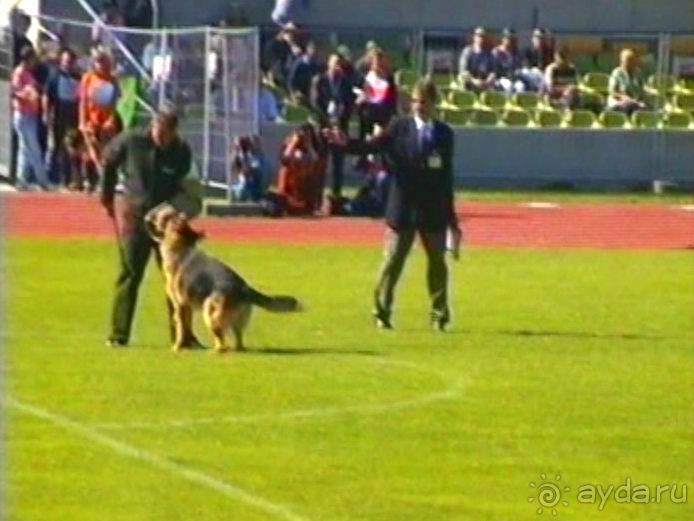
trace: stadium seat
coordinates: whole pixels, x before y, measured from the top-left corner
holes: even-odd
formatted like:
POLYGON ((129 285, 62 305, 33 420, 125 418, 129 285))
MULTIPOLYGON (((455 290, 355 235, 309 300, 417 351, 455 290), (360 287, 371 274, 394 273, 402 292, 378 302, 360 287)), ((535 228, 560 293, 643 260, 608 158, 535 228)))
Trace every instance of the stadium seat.
POLYGON ((496 126, 498 123, 498 117, 496 112, 492 110, 488 109, 475 109, 470 112, 470 117, 467 123, 474 126, 496 126))
POLYGON ((642 129, 658 129, 660 121, 660 116, 658 112, 652 111, 642 110, 638 110, 632 114, 631 120, 633 128, 642 129))
POLYGON ((608 93, 610 76, 607 74, 599 72, 591 72, 584 75, 581 86, 582 85, 586 90, 599 93, 604 95, 608 93))
POLYGON ((651 95, 664 95, 673 93, 677 84, 677 81, 675 77, 671 75, 656 75, 658 74, 649 76, 644 89, 651 95))
POLYGON ((692 120, 690 114, 685 112, 667 112, 663 118, 663 127, 670 129, 687 129, 690 127, 692 120))
POLYGON ((531 119, 529 113, 524 110, 512 109, 513 110, 508 110, 503 113, 501 120, 504 125, 508 127, 528 127, 530 123, 531 119))
POLYGON ((540 97, 538 93, 532 92, 525 92, 521 93, 518 93, 513 96, 513 103, 518 107, 527 110, 535 110, 538 106, 540 102, 540 97))
POLYGON ((691 114, 694 112, 694 94, 678 94, 674 96, 673 105, 678 109, 682 111, 687 112, 691 114))
POLYGON ((668 103, 668 97, 663 94, 652 94, 646 93, 644 97, 644 101, 648 104, 647 105, 655 110, 660 110, 664 108, 668 103))
POLYGON ((600 124, 605 128, 610 129, 623 129, 627 126, 628 122, 627 116, 623 112, 613 111, 606 111, 601 113, 599 119, 600 124))
POLYGON ((303 106, 292 104, 287 104, 285 107, 285 112, 284 117, 287 122, 292 123, 305 123, 309 118, 311 114, 309 109, 303 106))
POLYGON ((537 111, 535 119, 537 126, 544 128, 560 128, 562 121, 562 116, 560 112, 556 110, 550 109, 545 109, 537 111))
POLYGON ((463 126, 467 125, 470 119, 471 114, 471 110, 457 110, 445 109, 441 111, 441 116, 444 122, 454 126, 463 126))
POLYGON ((504 93, 494 91, 486 91, 481 94, 480 98, 481 104, 490 109, 498 110, 502 110, 506 107, 507 99, 504 93))
POLYGON ((477 98, 475 93, 470 91, 465 91, 451 90, 448 95, 448 103, 451 105, 460 109, 466 109, 473 108, 477 102, 477 98))
POLYGON ((595 92, 581 92, 579 96, 580 96, 580 103, 582 108, 591 110, 597 113, 601 112, 605 106, 605 98, 602 94, 595 92))
POLYGON ((447 91, 452 89, 452 83, 454 83, 454 79, 453 75, 449 74, 431 74, 427 77, 442 91, 447 91))
POLYGON ((582 129, 592 128, 596 122, 596 118, 593 112, 586 110, 582 110, 578 110, 568 111, 568 112, 565 118, 565 123, 567 127, 574 128, 584 128, 582 129))
POLYGON ((687 78, 683 79, 681 78, 676 86, 676 92, 684 94, 694 94, 694 79, 687 78))

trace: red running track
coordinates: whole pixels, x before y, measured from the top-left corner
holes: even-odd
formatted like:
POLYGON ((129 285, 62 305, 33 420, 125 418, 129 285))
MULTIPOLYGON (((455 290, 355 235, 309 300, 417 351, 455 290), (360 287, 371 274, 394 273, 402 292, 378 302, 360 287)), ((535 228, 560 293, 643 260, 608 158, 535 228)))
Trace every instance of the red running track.
MULTIPOLYGON (((475 247, 570 248, 649 250, 694 249, 694 208, 674 205, 622 204, 572 204, 544 207, 530 207, 525 204, 465 203, 459 209, 466 234, 467 244, 475 247)), ((197 221, 197 227, 205 230, 211 240, 245 243, 279 243, 297 245, 381 245, 385 225, 380 221, 364 219, 316 217, 304 219, 220 218, 205 218, 197 221)), ((9 237, 88 238, 110 238, 114 235, 112 226, 95 197, 67 194, 47 194, 5 193, 0 196, 0 209, 4 210, 9 237)))

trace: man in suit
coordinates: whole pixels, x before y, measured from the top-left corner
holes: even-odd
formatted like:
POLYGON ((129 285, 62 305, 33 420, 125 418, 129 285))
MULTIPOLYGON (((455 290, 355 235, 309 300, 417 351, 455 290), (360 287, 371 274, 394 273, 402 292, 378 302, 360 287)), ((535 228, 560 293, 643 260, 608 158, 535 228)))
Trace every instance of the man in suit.
POLYGON ((453 170, 452 164, 454 137, 452 128, 434 118, 438 93, 435 85, 429 81, 422 81, 414 88, 412 96, 412 116, 394 119, 385 131, 369 141, 349 140, 344 132, 337 129, 326 131, 326 136, 332 144, 352 154, 382 153, 389 170, 393 176, 386 208, 387 237, 385 261, 376 287, 374 316, 378 327, 391 330, 391 318, 395 288, 416 235, 419 235, 428 259, 427 281, 432 306, 431 323, 435 330, 444 331, 450 322, 447 288, 448 274, 445 258, 447 246, 447 231, 451 232, 453 256, 456 256, 462 235, 454 207, 453 170))
MULTIPOLYGON (((343 60, 338 54, 334 54, 329 57, 326 73, 314 77, 311 92, 311 105, 319 117, 321 126, 337 125, 344 132, 348 132, 349 122, 354 108, 355 96, 351 79, 346 75, 343 66, 343 60)), ((341 195, 344 165, 344 152, 336 148, 331 151, 333 164, 332 185, 332 196, 338 199, 341 195)))

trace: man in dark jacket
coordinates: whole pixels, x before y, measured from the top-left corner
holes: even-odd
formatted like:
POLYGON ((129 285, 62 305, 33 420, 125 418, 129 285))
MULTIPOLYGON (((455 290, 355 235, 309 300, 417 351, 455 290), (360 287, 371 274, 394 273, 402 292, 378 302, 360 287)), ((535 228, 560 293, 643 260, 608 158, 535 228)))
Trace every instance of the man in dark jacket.
MULTIPOLYGON (((109 145, 105 154, 102 193, 102 204, 113 219, 116 213, 114 199, 119 170, 122 171, 124 192, 119 210, 120 235, 122 256, 112 313, 111 332, 106 344, 115 347, 126 346, 129 341, 139 286, 143 277, 148 260, 153 249, 160 264, 159 253, 145 228, 144 217, 151 209, 165 202, 192 217, 199 213, 202 206, 202 188, 194 167, 190 146, 177 134, 178 118, 171 112, 159 112, 148 132, 128 132, 120 135, 109 145)), ((186 340, 186 346, 190 347, 198 342, 192 337, 186 340)), ((167 302, 171 319, 171 304, 167 302)))
POLYGON ((382 153, 393 178, 390 188, 386 210, 386 222, 389 228, 386 249, 386 257, 375 293, 375 307, 374 314, 378 327, 391 329, 391 317, 395 288, 416 235, 419 234, 428 258, 428 288, 432 303, 431 321, 434 328, 441 331, 445 330, 450 321, 447 291, 448 275, 445 257, 447 246, 447 231, 451 232, 453 251, 456 256, 461 237, 461 233, 454 207, 453 168, 452 164, 454 141, 453 130, 447 125, 433 118, 438 94, 434 83, 423 81, 414 88, 412 98, 412 116, 395 119, 384 132, 370 141, 348 140, 343 131, 326 131, 327 138, 335 145, 353 154, 382 153))
MULTIPOLYGON (((326 72, 314 78, 311 91, 311 106, 319 114, 321 127, 338 126, 342 131, 347 132, 355 101, 352 82, 343 69, 343 60, 338 54, 332 54, 328 60, 328 67, 326 72)), ((332 185, 332 196, 338 199, 341 195, 344 165, 344 152, 335 147, 331 152, 333 162, 332 185)))

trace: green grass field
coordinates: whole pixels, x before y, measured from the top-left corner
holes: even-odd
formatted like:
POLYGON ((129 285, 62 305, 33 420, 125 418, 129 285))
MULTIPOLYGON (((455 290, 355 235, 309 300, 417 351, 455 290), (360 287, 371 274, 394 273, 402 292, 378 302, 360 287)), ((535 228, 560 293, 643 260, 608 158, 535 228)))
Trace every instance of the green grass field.
POLYGON ((694 259, 689 252, 650 253, 581 251, 470 250, 453 268, 454 328, 446 335, 428 331, 423 254, 415 251, 402 282, 394 332, 375 331, 369 317, 371 288, 380 258, 380 249, 204 245, 234 266, 259 289, 298 295, 307 305, 304 314, 279 316, 256 311, 247 339, 251 353, 221 356, 203 350, 176 355, 169 352, 161 276, 152 268, 143 288, 133 347, 117 351, 104 347, 117 252, 110 242, 13 240, 9 244, 7 430, 9 519, 38 521, 187 520, 525 520, 554 518, 549 506, 538 516, 538 485, 559 475, 568 506, 556 505, 558 519, 597 520, 694 520, 694 499, 674 505, 667 493, 658 504, 621 504, 610 498, 605 505, 578 503, 577 488, 587 484, 622 486, 629 477, 635 485, 694 484, 694 259))

